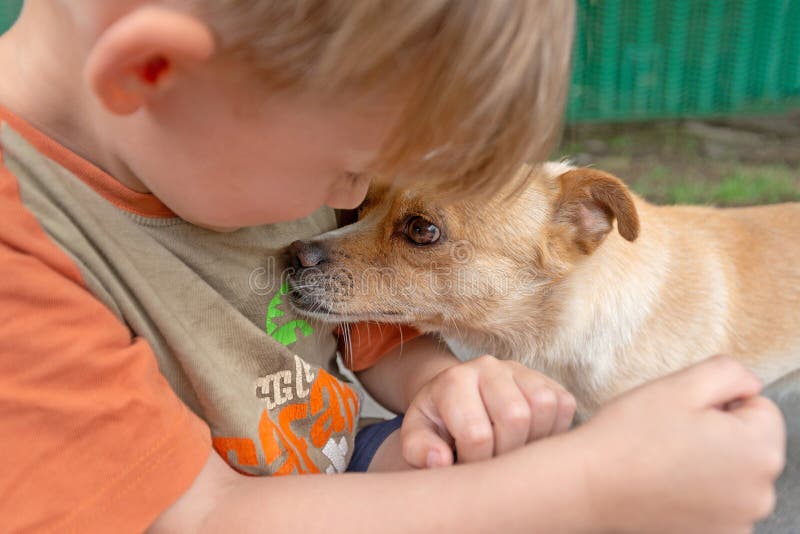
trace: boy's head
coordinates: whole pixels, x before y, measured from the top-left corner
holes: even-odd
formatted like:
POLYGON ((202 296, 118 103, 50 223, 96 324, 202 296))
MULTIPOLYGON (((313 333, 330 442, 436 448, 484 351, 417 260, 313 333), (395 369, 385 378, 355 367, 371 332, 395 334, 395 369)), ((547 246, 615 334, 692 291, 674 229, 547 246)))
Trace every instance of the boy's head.
POLYGON ((131 187, 151 191, 180 216, 204 226, 232 228, 298 218, 324 205, 342 208, 358 205, 367 190, 366 173, 402 181, 422 179, 439 183, 442 191, 468 192, 487 189, 510 180, 521 161, 543 159, 557 135, 567 85, 574 5, 562 0, 125 0, 27 0, 17 34, 38 17, 53 17, 57 7, 63 34, 74 33, 64 57, 79 57, 83 76, 79 109, 85 116, 71 121, 90 130, 100 148, 87 155, 131 187))

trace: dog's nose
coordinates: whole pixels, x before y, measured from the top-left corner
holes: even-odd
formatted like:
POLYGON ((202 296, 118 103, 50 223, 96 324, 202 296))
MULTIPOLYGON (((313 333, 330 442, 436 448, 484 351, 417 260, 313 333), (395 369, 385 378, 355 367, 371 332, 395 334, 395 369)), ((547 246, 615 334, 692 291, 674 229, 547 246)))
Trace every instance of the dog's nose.
POLYGON ((326 259, 326 252, 324 248, 318 244, 313 242, 296 240, 289 246, 289 250, 293 263, 296 268, 307 267, 312 267, 324 262, 326 259))

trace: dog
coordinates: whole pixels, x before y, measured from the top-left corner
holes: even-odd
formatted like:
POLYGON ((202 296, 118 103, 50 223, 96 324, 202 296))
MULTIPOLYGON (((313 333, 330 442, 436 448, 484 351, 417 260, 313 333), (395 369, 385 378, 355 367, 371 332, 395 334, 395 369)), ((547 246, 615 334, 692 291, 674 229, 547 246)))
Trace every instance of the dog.
POLYGON ((485 353, 522 362, 558 380, 576 396, 579 418, 586 418, 605 401, 633 387, 720 352, 733 356, 768 384, 800 368, 800 203, 738 208, 686 206, 656 206, 633 194, 620 179, 594 168, 576 168, 565 162, 522 167, 528 178, 522 190, 500 191, 489 200, 438 201, 435 192, 422 187, 405 190, 371 189, 355 223, 289 247, 295 269, 288 279, 292 304, 299 313, 332 322, 373 321, 411 324, 424 333, 437 333, 474 355, 485 353))

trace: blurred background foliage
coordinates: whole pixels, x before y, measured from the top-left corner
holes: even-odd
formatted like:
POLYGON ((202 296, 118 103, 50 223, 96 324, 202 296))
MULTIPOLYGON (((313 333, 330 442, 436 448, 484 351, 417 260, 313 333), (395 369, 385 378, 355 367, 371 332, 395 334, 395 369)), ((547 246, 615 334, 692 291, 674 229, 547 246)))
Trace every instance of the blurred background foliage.
MULTIPOLYGON (((660 203, 703 203, 721 205, 743 205, 800 200, 800 0, 578 0, 577 33, 573 56, 573 77, 566 118, 567 125, 558 156, 615 173, 645 197, 660 203)), ((23 0, 0 0, 0 34, 14 22, 23 0)))
POLYGON ((577 37, 573 54, 573 75, 564 140, 559 155, 615 173, 646 198, 662 203, 699 203, 721 205, 743 205, 800 200, 800 4, 800 0, 578 0, 577 37))

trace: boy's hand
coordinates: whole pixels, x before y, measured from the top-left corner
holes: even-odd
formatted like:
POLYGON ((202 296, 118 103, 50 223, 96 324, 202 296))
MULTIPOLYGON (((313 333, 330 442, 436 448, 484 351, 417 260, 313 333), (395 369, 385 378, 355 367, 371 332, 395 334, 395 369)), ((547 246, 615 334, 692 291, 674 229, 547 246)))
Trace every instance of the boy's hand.
POLYGON ((454 463, 453 448, 457 451, 458 463, 479 461, 509 452, 531 441, 567 430, 574 416, 576 404, 574 397, 555 381, 516 362, 501 361, 491 356, 482 357, 450 367, 436 375, 420 389, 407 410, 401 431, 403 456, 408 463, 416 467, 439 467, 454 463))
POLYGON ((690 368, 631 391, 608 404, 591 420, 575 432, 576 442, 584 447, 586 478, 589 488, 588 502, 594 502, 599 522, 615 532, 678 532, 727 533, 750 532, 754 522, 770 514, 775 504, 774 483, 783 468, 785 459, 785 429, 781 413, 772 402, 758 395, 762 385, 757 377, 734 360, 723 357, 714 357, 690 368))

